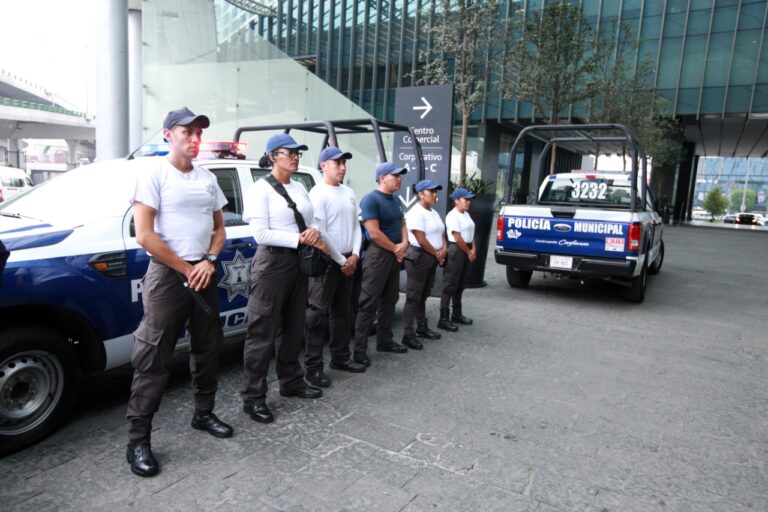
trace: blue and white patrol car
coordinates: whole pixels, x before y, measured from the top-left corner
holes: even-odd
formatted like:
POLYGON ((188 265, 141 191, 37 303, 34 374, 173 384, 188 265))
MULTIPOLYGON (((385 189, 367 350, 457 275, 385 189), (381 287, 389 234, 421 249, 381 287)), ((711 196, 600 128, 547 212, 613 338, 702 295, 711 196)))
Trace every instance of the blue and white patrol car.
MULTIPOLYGON (((129 362, 134 332, 142 316, 141 281, 150 259, 136 241, 130 200, 137 172, 147 160, 141 159, 106 161, 73 170, 0 204, 0 238, 11 252, 0 287, 0 454, 8 453, 43 438, 65 420, 76 397, 81 374, 109 369, 129 362)), ((196 162, 214 173, 228 202, 224 209, 227 241, 216 265, 221 311, 220 321, 227 337, 245 333, 246 313, 250 262, 257 248, 248 226, 242 222, 243 195, 250 186, 269 171, 246 159, 216 159, 196 162)), ((293 176, 309 189, 318 181, 319 172, 303 167, 293 176)))
MULTIPOLYGON (((522 129, 510 151, 512 161, 527 140, 533 139, 535 144, 545 143, 538 156, 535 176, 547 176, 546 168, 558 147, 576 154, 591 154, 597 156, 608 153, 624 155, 630 160, 628 172, 575 171, 550 175, 541 180, 538 194, 529 205, 507 205, 502 207, 498 217, 495 258, 497 263, 505 265, 509 285, 516 288, 527 288, 534 270, 579 279, 587 277, 601 278, 623 285, 622 294, 627 301, 640 302, 644 300, 648 275, 660 272, 664 257, 661 218, 655 210, 653 197, 648 187, 647 160, 644 150, 627 126, 616 124, 594 124, 590 125, 532 125, 522 129)), ((514 186, 511 176, 505 200, 509 204, 514 186)))

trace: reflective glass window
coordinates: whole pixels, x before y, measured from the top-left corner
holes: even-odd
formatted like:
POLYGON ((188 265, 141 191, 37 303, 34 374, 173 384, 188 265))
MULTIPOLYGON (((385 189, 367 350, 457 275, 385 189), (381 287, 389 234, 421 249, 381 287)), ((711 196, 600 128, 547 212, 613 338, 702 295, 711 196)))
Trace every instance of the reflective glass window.
POLYGON ((608 1, 603 3, 602 7, 602 11, 601 18, 608 18, 617 17, 619 12, 620 2, 614 2, 608 1))
POLYGON ((725 85, 728 77, 729 62, 731 45, 733 37, 733 33, 720 33, 718 34, 712 34, 707 59, 704 85, 708 87, 725 85))
POLYGON ((664 0, 646 0, 645 3, 644 15, 647 16, 661 15, 664 11, 664 0))
POLYGON ((740 0, 716 0, 716 7, 722 7, 733 6, 738 5, 740 0))
POLYGON ((683 35, 685 27, 686 17, 686 13, 678 13, 674 14, 670 14, 666 16, 664 24, 664 37, 679 37, 683 35))
POLYGON ((701 109, 701 113, 704 114, 720 113, 722 112, 725 89, 724 87, 708 87, 703 89, 702 94, 701 109))
POLYGON ((687 11, 688 7, 688 0, 667 0, 666 12, 669 14, 679 13, 683 13, 687 11))
POLYGON ((735 27, 736 23, 737 9, 730 7, 725 8, 719 8, 715 9, 712 27, 712 32, 718 32, 733 31, 735 27))
POLYGON ((682 38, 678 38, 663 39, 661 53, 661 57, 659 62, 657 87, 662 88, 673 88, 677 87, 678 76, 680 65, 680 54, 682 42, 682 38))
POLYGON ((747 4, 742 6, 739 17, 738 26, 739 30, 752 29, 756 29, 762 27, 765 14, 768 3, 764 2, 759 2, 761 3, 747 4))
POLYGON ((764 84, 768 83, 768 37, 764 37, 758 65, 758 72, 756 80, 757 84, 764 84))
POLYGON ((710 22, 712 14, 712 10, 702 10, 698 11, 692 11, 689 15, 688 19, 687 32, 688 36, 693 35, 706 34, 709 32, 710 22))
POLYGON ((728 88, 728 95, 726 103, 726 113, 743 113, 748 111, 751 96, 752 86, 737 86, 728 88))
POLYGON ((752 112, 757 112, 764 113, 768 112, 768 85, 758 85, 755 89, 755 94, 753 103, 752 108, 752 112))
POLYGON ((641 39, 654 39, 659 37, 661 33, 661 16, 645 16, 642 21, 641 35, 641 39))
POLYGON ((622 14, 624 19, 627 19, 639 17, 642 5, 642 0, 625 0, 623 4, 623 12, 622 14))
POLYGON ((680 89, 678 96, 677 115, 696 114, 697 112, 700 89, 698 88, 690 88, 680 89))
POLYGON ((691 10, 704 9, 711 9, 713 5, 714 1, 712 0, 691 0, 691 4, 690 8, 691 10))
POLYGON ((707 40, 706 36, 692 36, 685 39, 685 43, 683 61, 680 79, 680 87, 695 87, 697 88, 701 86, 702 75, 704 68, 704 59, 707 40))
POLYGON ((733 62, 731 70, 731 76, 730 85, 751 85, 753 81, 761 34, 761 30, 747 30, 737 32, 733 55, 733 62))

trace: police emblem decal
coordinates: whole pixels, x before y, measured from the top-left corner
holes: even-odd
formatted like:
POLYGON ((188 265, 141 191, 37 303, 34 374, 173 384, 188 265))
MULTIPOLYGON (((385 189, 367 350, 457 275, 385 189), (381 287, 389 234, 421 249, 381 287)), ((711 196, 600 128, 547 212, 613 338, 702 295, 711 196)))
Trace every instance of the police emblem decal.
POLYGON ((249 290, 249 280, 250 264, 253 258, 244 258, 240 251, 236 251, 235 256, 231 261, 221 261, 224 271, 224 275, 217 285, 227 290, 228 301, 232 301, 238 294, 247 299, 249 290))

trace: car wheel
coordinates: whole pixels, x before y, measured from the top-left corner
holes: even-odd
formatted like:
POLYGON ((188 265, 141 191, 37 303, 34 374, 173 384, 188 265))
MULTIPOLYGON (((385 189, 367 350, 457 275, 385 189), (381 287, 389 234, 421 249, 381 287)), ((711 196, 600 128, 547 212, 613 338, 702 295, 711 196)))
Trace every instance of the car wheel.
POLYGON ((661 269, 663 263, 664 257, 664 253, 665 249, 663 239, 660 243, 659 252, 656 259, 650 267, 649 266, 648 272, 651 276, 659 273, 661 269))
POLYGON ((630 286, 622 289, 622 296, 626 301, 639 303, 643 303, 646 289, 648 269, 647 260, 646 260, 642 268, 640 275, 632 279, 632 282, 630 286))
POLYGON ((508 283, 510 287, 517 288, 526 288, 528 285, 532 276, 532 271, 516 270, 511 266, 507 264, 506 270, 506 274, 508 283))
POLYGON ((17 327, 0 332, 0 455, 10 453, 40 440, 50 434, 65 420, 75 400, 80 381, 80 367, 76 351, 63 335, 50 329, 37 327, 17 327))

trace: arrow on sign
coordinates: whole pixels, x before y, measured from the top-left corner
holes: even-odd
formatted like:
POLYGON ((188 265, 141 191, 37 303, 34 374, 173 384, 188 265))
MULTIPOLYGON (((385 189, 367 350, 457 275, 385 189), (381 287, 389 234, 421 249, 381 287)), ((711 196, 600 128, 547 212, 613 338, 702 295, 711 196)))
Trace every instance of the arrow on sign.
POLYGON ((411 189, 409 186, 406 190, 406 198, 404 199, 402 195, 398 195, 399 198, 402 203, 406 209, 409 209, 418 199, 418 195, 415 195, 412 199, 410 196, 411 189))
POLYGON ((424 111, 419 118, 424 119, 432 109, 432 105, 428 102, 426 98, 422 96, 421 99, 423 103, 423 105, 418 105, 413 107, 413 110, 422 110, 424 111))

